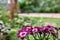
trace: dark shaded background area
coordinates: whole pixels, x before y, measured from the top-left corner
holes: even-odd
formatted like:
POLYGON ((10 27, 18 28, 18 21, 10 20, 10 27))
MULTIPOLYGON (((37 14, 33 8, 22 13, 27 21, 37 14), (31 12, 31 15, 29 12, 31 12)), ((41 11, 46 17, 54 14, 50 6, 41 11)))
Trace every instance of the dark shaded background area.
POLYGON ((60 13, 60 0, 18 0, 21 1, 17 4, 19 4, 19 8, 20 8, 22 13, 60 13))

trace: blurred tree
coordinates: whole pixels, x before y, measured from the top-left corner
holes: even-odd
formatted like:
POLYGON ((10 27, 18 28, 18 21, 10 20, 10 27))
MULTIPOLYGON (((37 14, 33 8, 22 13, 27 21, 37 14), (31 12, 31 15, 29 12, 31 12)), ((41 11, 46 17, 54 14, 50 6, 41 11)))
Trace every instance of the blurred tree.
POLYGON ((14 12, 16 12, 20 9, 17 9, 17 1, 19 0, 10 0, 10 19, 13 19, 14 17, 14 12))

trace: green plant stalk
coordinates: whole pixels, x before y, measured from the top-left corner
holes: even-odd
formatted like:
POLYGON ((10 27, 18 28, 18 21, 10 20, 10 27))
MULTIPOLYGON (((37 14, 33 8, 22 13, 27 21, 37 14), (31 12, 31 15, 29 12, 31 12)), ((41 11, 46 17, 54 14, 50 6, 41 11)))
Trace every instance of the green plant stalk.
POLYGON ((27 36, 27 40, 30 40, 29 37, 30 36, 27 36))
POLYGON ((35 40, 37 40, 35 36, 34 37, 34 33, 32 36, 33 36, 35 40))
POLYGON ((35 36, 38 36, 39 39, 38 40, 40 40, 41 37, 40 36, 38 32, 35 36))
MULTIPOLYGON (((53 40, 57 40, 56 39, 53 35, 53 40)), ((58 35, 58 31, 57 29, 57 33, 58 35)), ((58 40, 58 36, 57 39, 58 40)))
POLYGON ((48 40, 49 39, 49 35, 51 34, 49 34, 45 40, 48 40))
POLYGON ((53 40, 55 40, 55 37, 53 35, 53 40))
POLYGON ((45 38, 45 33, 43 33, 43 38, 42 39, 44 40, 45 38))
POLYGON ((39 40, 41 39, 41 34, 38 33, 39 40))
MULTIPOLYGON (((57 29, 57 33, 58 35, 58 31, 57 29)), ((58 36, 57 39, 58 40, 58 36)))
POLYGON ((43 39, 42 38, 40 32, 39 34, 40 35, 39 40, 43 39))

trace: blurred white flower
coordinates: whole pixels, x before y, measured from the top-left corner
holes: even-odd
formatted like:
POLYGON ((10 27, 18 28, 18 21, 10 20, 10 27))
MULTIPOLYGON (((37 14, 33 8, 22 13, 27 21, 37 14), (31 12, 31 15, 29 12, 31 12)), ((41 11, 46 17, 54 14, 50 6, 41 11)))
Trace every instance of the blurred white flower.
POLYGON ((0 24, 4 24, 2 20, 0 20, 0 24))
POLYGON ((5 32, 9 34, 10 32, 10 30, 6 30, 5 32))
POLYGON ((6 29, 1 29, 2 32, 5 32, 6 29))

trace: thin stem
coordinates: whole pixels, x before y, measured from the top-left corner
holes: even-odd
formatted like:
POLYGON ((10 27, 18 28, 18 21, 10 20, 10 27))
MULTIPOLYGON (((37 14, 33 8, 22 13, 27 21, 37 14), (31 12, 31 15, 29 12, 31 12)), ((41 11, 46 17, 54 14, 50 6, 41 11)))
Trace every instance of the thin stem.
POLYGON ((45 37, 45 33, 43 33, 43 38, 42 39, 46 38, 45 37))
POLYGON ((40 38, 41 36, 42 35, 38 33, 38 37, 40 38))
POLYGON ((58 31, 57 29, 57 33, 58 35, 58 31))
POLYGON ((33 36, 35 40, 37 40, 35 36, 33 35, 31 36, 33 36))
POLYGON ((49 34, 46 39, 47 40, 49 39, 49 34))
POLYGON ((27 36, 27 40, 30 40, 29 37, 30 36, 27 36))
MULTIPOLYGON (((58 35, 58 31, 57 29, 57 33, 58 35)), ((58 36, 57 39, 58 40, 58 36)))
POLYGON ((43 39, 42 38, 40 32, 39 34, 40 37, 39 40, 43 39))
POLYGON ((38 40, 40 40, 40 36, 38 32, 36 35, 37 37, 38 35, 38 40))
POLYGON ((53 40, 55 40, 55 37, 53 35, 53 40))

